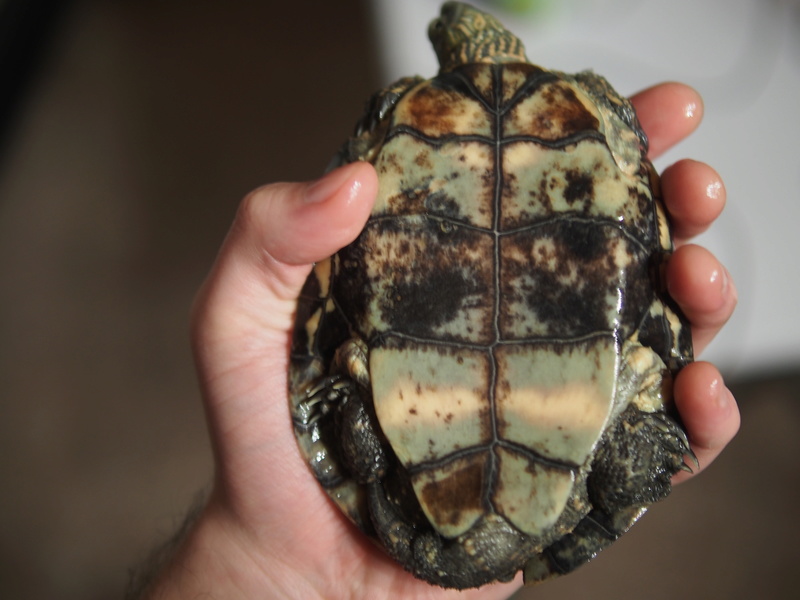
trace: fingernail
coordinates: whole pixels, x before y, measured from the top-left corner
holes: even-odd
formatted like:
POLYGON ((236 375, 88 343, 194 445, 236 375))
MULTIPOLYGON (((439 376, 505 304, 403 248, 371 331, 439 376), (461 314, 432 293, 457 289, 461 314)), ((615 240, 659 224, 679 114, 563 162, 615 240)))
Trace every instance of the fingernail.
POLYGON ((309 185, 306 189, 304 198, 305 202, 310 204, 323 202, 332 197, 350 177, 350 170, 348 165, 331 171, 309 185))
POLYGON ((723 266, 724 277, 723 282, 722 291, 725 296, 729 295, 733 298, 733 302, 736 303, 738 302, 738 291, 734 282, 733 281, 729 271, 723 266))
POLYGON ((716 391, 716 401, 717 409, 721 418, 726 418, 731 409, 732 403, 732 394, 725 384, 720 381, 716 391))
POLYGON ((716 286, 718 293, 717 306, 714 308, 719 308, 725 304, 728 294, 730 283, 730 274, 721 263, 717 268, 712 271, 709 279, 709 283, 716 286))
POLYGON ((729 273, 725 267, 723 266, 721 270, 722 271, 721 276, 721 292, 724 298, 727 293, 729 287, 730 281, 730 277, 729 273))
POLYGON ((708 199, 716 200, 720 198, 723 192, 723 186, 721 181, 715 181, 708 184, 706 188, 706 195, 708 199))

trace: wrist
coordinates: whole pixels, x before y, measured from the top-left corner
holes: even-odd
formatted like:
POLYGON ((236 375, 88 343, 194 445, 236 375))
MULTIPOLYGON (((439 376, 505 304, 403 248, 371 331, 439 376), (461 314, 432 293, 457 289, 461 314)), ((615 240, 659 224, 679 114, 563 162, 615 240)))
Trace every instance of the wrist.
POLYGON ((139 584, 138 594, 128 596, 129 600, 173 600, 203 597, 235 598, 274 597, 268 592, 274 585, 259 566, 260 562, 253 552, 248 552, 249 542, 245 533, 212 502, 205 506, 192 512, 172 540, 158 550, 145 568, 147 581, 139 584))

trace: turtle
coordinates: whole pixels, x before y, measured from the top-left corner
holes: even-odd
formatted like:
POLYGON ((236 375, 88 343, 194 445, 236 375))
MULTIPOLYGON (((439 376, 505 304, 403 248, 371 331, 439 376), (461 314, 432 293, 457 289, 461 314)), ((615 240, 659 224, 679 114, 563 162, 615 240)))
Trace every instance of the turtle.
POLYGON ((331 499, 357 527, 416 577, 445 588, 465 589, 511 579, 521 570, 528 585, 571 572, 618 539, 654 503, 669 495, 671 477, 696 459, 672 401, 672 380, 694 358, 688 322, 666 290, 663 269, 674 247, 655 169, 646 157, 648 143, 631 103, 591 70, 571 75, 530 64, 521 42, 494 17, 462 2, 446 2, 428 29, 441 68, 435 78, 405 77, 376 93, 332 164, 369 161, 379 176, 378 196, 368 221, 355 241, 313 267, 298 301, 290 357, 289 398, 293 427, 302 455, 331 499))

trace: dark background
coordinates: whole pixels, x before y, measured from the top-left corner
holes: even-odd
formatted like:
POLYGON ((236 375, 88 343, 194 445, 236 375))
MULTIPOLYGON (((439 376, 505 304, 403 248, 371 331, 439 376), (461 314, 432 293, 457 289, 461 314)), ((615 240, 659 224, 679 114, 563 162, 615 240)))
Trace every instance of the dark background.
MULTIPOLYGON (((367 9, 356 0, 302 4, 239 0, 74 0, 70 2, 0 0, 0 383, 0 598, 94 599, 121 597, 128 567, 143 557, 152 543, 171 531, 193 496, 210 478, 210 455, 188 347, 188 308, 241 199, 251 189, 266 182, 316 178, 353 124, 367 96, 381 84, 367 9)), ((726 453, 702 477, 680 487, 613 548, 569 578, 518 594, 520 598, 788 598, 796 587, 800 461, 798 375, 784 372, 744 381, 726 373, 741 404, 744 428, 726 453)))

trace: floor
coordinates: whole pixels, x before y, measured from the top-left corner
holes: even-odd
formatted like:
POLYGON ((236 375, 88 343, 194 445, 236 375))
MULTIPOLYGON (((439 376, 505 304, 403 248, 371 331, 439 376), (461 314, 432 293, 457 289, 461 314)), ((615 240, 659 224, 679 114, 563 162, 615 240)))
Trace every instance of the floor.
MULTIPOLYGON (((319 173, 360 112, 364 100, 380 83, 366 12, 358 0, 316 4, 313 18, 285 3, 189 0, 72 0, 0 149, 0 384, 4 394, 0 438, 0 598, 94 600, 120 596, 128 570, 160 536, 170 532, 194 494, 210 477, 210 456, 188 348, 187 310, 242 195, 266 181, 310 179, 319 173)), ((569 578, 518 594, 518 598, 585 598, 587 588, 594 598, 788 598, 795 587, 800 492, 800 368, 734 384, 744 418, 742 431, 725 455, 703 476, 679 488, 608 552, 569 578)))

